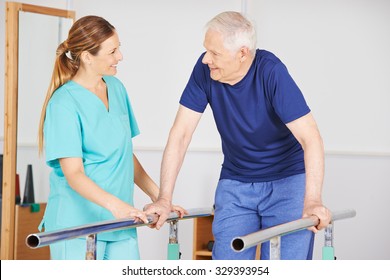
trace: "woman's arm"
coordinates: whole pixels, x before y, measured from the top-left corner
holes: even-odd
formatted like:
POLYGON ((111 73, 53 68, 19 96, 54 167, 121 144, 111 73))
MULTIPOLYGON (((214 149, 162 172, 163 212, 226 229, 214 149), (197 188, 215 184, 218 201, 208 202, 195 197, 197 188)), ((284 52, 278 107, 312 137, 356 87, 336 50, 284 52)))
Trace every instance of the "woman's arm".
POLYGON ((154 182, 146 172, 135 155, 133 153, 134 169, 134 181, 137 186, 146 194, 151 198, 152 202, 154 202, 158 199, 159 189, 155 182, 154 182))
POLYGON ((88 200, 105 208, 111 212, 115 218, 132 218, 139 219, 146 223, 148 222, 145 213, 135 208, 113 195, 107 192, 100 187, 87 176, 85 175, 83 163, 81 158, 61 158, 59 160, 61 168, 71 188, 88 200))
MULTIPOLYGON (((157 201, 159 193, 159 189, 155 182, 154 182, 146 172, 135 155, 133 155, 134 165, 134 180, 136 185, 146 194, 150 197, 153 203, 157 201)), ((183 215, 188 213, 185 209, 180 206, 176 205, 172 205, 171 212, 175 211, 181 218, 183 215)))

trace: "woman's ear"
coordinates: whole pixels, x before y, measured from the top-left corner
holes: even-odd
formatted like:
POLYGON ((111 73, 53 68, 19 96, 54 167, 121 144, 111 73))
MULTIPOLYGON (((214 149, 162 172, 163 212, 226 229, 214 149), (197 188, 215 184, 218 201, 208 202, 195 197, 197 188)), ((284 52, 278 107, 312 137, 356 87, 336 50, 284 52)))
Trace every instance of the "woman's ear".
POLYGON ((84 63, 82 64, 89 65, 92 63, 91 57, 91 54, 89 52, 85 51, 83 51, 80 56, 80 60, 84 63))

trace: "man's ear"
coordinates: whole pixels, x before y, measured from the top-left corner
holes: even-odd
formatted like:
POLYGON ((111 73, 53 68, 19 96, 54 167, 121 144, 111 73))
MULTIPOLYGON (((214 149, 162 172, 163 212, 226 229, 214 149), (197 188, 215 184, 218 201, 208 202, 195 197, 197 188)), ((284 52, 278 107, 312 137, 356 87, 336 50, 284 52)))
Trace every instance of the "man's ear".
POLYGON ((239 53, 240 62, 244 62, 247 58, 248 59, 250 53, 248 47, 244 47, 244 46, 240 48, 239 53))

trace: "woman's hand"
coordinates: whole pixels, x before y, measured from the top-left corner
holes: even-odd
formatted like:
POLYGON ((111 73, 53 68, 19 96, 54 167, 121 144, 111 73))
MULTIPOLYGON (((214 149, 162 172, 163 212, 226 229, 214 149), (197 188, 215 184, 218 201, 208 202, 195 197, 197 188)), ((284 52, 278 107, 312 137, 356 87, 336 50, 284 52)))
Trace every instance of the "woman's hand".
POLYGON ((111 212, 116 219, 129 218, 134 218, 134 221, 138 223, 138 222, 149 223, 148 219, 147 218, 146 213, 136 208, 135 208, 128 204, 118 199, 116 201, 111 203, 108 207, 111 212))

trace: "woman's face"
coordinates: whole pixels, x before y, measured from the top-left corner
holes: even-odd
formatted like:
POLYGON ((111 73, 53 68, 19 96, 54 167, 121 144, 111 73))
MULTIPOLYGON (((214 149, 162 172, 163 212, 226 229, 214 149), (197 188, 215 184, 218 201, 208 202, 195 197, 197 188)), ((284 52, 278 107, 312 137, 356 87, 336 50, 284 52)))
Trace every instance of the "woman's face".
POLYGON ((91 68, 98 74, 102 76, 105 75, 115 75, 117 72, 117 66, 118 62, 122 60, 123 58, 121 51, 119 49, 120 45, 119 38, 116 32, 114 32, 113 36, 112 36, 103 42, 99 51, 96 55, 91 55, 91 68))

